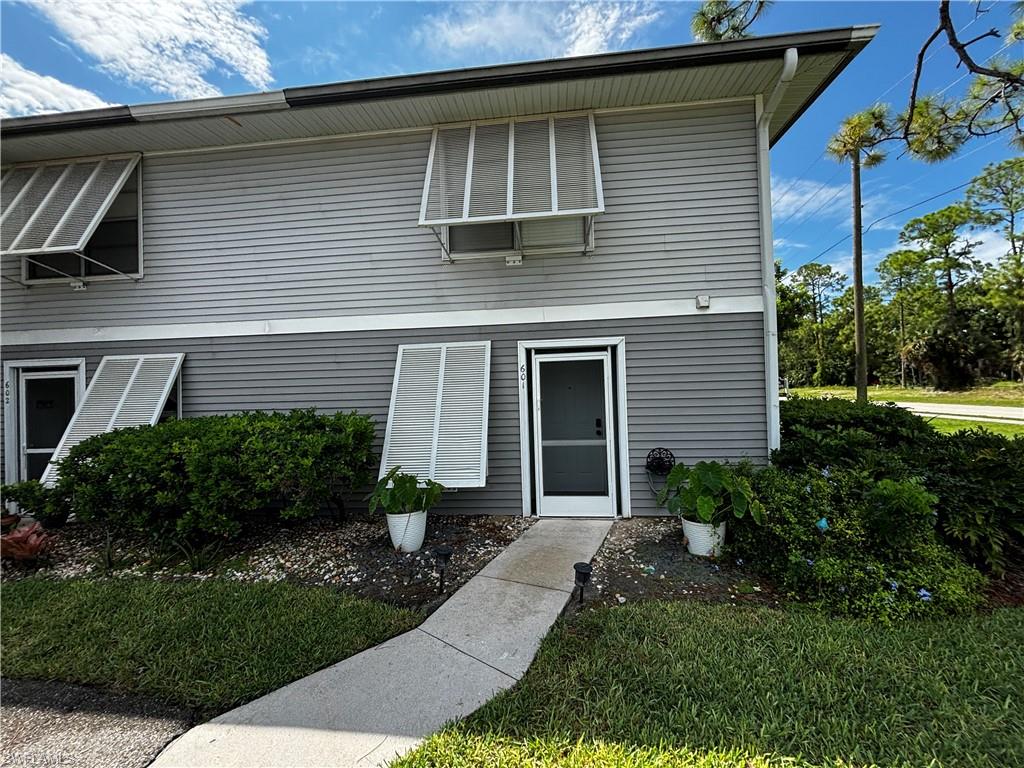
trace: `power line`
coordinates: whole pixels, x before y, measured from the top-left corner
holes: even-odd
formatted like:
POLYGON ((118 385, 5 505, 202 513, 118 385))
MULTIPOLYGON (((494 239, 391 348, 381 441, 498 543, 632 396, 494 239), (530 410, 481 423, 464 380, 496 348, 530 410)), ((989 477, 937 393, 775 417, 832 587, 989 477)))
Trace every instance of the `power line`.
MULTIPOLYGON (((799 206, 776 226, 780 229, 790 221, 813 199, 832 182, 842 169, 841 167, 821 185, 799 206)), ((797 228, 786 233, 791 236, 834 200, 845 188, 845 186, 837 191, 810 214, 795 222, 797 228)), ((818 157, 779 194, 778 199, 782 199, 801 181, 801 177, 810 171, 825 155, 827 150, 822 150, 818 157)), ((888 87, 873 101, 878 101, 916 72, 916 66, 888 87)), ((958 36, 969 28, 982 16, 976 15, 971 20, 958 30, 958 36)), ((938 93, 942 94, 965 77, 966 73, 950 83, 938 93)), ((987 58, 991 59, 1015 41, 1009 39, 1005 44, 987 58)), ((924 60, 923 64, 927 63, 937 54, 937 50, 933 50, 924 60)), ((778 235, 783 236, 781 230, 778 235)), ((917 178, 922 178, 926 173, 917 178)))
POLYGON ((842 166, 838 166, 836 170, 827 180, 823 182, 815 189, 813 193, 809 194, 801 204, 777 225, 781 227, 791 220, 813 200, 817 197, 818 193, 825 189, 839 174, 843 170, 842 166))
MULTIPOLYGON (((980 175, 946 190, 874 219, 864 230, 865 235, 875 225, 887 219, 908 211, 963 188, 980 179, 986 178, 992 173, 980 175)), ((852 232, 847 234, 809 260, 790 272, 791 275, 804 266, 814 262, 846 241, 852 238, 852 232)))

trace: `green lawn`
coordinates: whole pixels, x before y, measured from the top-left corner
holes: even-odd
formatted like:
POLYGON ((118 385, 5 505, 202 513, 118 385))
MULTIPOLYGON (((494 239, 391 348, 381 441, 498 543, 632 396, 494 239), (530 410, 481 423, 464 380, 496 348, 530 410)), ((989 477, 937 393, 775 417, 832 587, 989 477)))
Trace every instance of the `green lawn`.
MULTIPOLYGON (((879 401, 913 402, 1005 406, 1024 406, 1024 384, 1013 382, 1001 382, 994 385, 975 388, 961 392, 938 391, 924 388, 913 388, 903 389, 899 387, 879 386, 869 387, 869 399, 879 401)), ((801 387, 791 388, 791 392, 803 397, 814 397, 833 396, 854 399, 856 390, 852 387, 831 386, 833 387, 801 387)))
POLYGON ((1024 424, 1015 424, 992 422, 980 422, 960 419, 936 418, 925 417, 932 426, 940 432, 950 433, 968 429, 984 429, 1008 437, 1024 436, 1024 424))
POLYGON ((1024 766, 1024 610, 1006 609, 991 614, 932 622, 908 622, 888 628, 801 611, 776 611, 717 604, 652 602, 587 612, 555 627, 523 681, 465 720, 447 728, 397 764, 403 768, 486 766, 494 768, 638 768, 642 766, 720 768, 839 766, 1024 766))
POLYGON ((35 678, 97 685, 120 691, 143 693, 200 710, 205 715, 221 712, 381 642, 420 623, 417 614, 324 589, 281 584, 247 584, 218 581, 198 582, 163 582, 139 579, 49 581, 27 579, 2 585, 2 670, 6 677, 35 678))

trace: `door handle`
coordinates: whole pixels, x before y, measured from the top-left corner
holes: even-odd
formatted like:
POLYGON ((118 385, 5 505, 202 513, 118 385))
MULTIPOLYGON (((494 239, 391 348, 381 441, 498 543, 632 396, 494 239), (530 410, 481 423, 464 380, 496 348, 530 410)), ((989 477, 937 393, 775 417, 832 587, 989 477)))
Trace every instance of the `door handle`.
POLYGON ((596 436, 603 436, 602 431, 602 419, 598 417, 595 421, 596 436))

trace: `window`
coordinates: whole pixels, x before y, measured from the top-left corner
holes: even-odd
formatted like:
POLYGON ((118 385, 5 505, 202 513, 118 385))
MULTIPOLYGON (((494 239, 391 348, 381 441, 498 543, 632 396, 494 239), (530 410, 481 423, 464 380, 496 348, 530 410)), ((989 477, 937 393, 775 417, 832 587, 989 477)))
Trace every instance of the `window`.
POLYGON ((428 160, 419 220, 420 226, 435 226, 559 217, 575 217, 600 213, 604 208, 595 128, 592 114, 572 114, 547 117, 481 122, 458 126, 434 128, 428 160))
POLYGON ((21 256, 23 282, 72 281, 76 284, 90 280, 136 278, 141 275, 141 186, 138 155, 83 159, 70 162, 20 165, 6 169, 0 182, 3 212, 0 222, 0 242, 3 254, 21 256))
POLYGON ((405 472, 432 479, 449 488, 483 487, 486 483, 490 341, 456 343, 404 345, 399 346, 380 471, 381 477, 398 465, 405 472))
POLYGON ((568 217, 565 218, 529 220, 518 222, 505 222, 453 225, 446 228, 447 234, 442 240, 446 248, 444 255, 449 261, 468 259, 515 255, 578 254, 592 251, 594 247, 593 217, 568 217))
POLYGON ((165 413, 165 408, 178 380, 185 354, 166 354, 107 356, 102 359, 81 401, 65 431, 41 479, 44 484, 52 484, 56 478, 55 463, 66 457, 72 448, 86 438, 120 428, 156 424, 165 413))

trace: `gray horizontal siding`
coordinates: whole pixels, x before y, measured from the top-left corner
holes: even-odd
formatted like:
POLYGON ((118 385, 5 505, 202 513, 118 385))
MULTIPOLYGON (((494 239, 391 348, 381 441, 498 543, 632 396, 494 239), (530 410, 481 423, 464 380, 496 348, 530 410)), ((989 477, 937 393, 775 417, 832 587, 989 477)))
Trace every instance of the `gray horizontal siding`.
MULTIPOLYGON (((397 134, 144 159, 144 279, 137 284, 119 281, 93 283, 86 292, 72 292, 64 283, 23 289, 6 283, 2 301, 5 331, 69 327, 231 321, 433 310, 437 311, 678 298, 697 294, 760 295, 760 263, 756 141, 752 103, 731 104, 600 115, 596 121, 607 212, 598 219, 594 256, 528 257, 520 267, 506 267, 502 261, 443 264, 434 234, 416 226, 430 134, 397 134)), ((18 277, 17 260, 4 259, 4 275, 18 277)))
POLYGON ((277 410, 312 407, 330 411, 354 409, 375 418, 379 447, 384 435, 398 344, 437 341, 492 340, 488 487, 446 495, 444 508, 449 511, 518 514, 521 510, 517 352, 518 340, 625 335, 626 351, 632 506, 635 514, 657 513, 643 467, 647 452, 656 445, 670 448, 680 460, 751 458, 762 462, 768 457, 761 314, 736 314, 620 321, 354 333, 333 333, 46 346, 42 348, 4 347, 4 359, 39 359, 84 355, 90 379, 103 355, 184 351, 183 412, 190 417, 252 409, 277 410))

